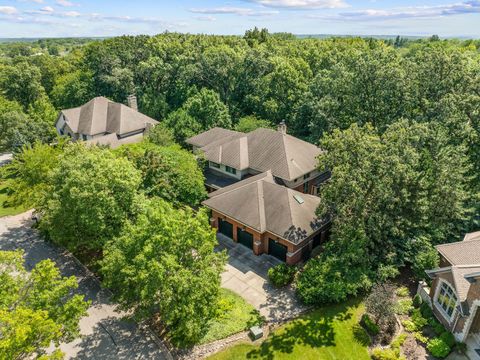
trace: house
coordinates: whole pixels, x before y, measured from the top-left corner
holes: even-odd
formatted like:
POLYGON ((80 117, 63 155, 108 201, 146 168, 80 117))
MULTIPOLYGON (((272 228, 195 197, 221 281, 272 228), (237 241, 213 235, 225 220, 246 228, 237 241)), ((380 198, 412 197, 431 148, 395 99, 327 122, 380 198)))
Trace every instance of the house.
POLYGON ((305 194, 277 183, 272 171, 268 170, 210 193, 208 199, 204 201, 203 205, 211 210, 211 225, 217 228, 218 232, 251 249, 257 255, 265 253, 276 257, 288 264, 295 264, 310 257, 312 249, 322 244, 328 237, 329 222, 320 220, 315 213, 321 199, 317 196, 305 194))
MULTIPOLYGON (((480 349, 480 236, 480 232, 466 234, 463 241, 439 245, 436 248, 440 256, 440 267, 426 272, 432 280, 432 284, 428 294, 428 299, 437 318, 448 329, 453 333, 458 342, 466 342, 470 349, 480 349)), ((474 354, 475 358, 480 359, 480 353, 474 354)))
POLYGON ((205 175, 207 188, 211 191, 220 189, 257 174, 270 171, 277 183, 306 194, 318 194, 321 183, 327 180, 330 175, 327 171, 321 172, 317 170, 317 158, 323 151, 314 145, 289 135, 285 124, 281 123, 277 130, 260 128, 248 133, 243 133, 216 127, 186 140, 187 144, 191 145, 194 151, 202 153, 208 162, 208 166, 205 175))
POLYGON ((136 96, 130 96, 128 100, 129 106, 122 104, 113 102, 104 97, 96 97, 85 104, 79 107, 67 109, 61 111, 55 125, 58 133, 61 135, 66 135, 70 137, 74 140, 82 140, 92 144, 108 146, 114 148, 124 144, 134 143, 142 141, 145 133, 149 128, 157 124, 157 121, 137 111, 136 96))

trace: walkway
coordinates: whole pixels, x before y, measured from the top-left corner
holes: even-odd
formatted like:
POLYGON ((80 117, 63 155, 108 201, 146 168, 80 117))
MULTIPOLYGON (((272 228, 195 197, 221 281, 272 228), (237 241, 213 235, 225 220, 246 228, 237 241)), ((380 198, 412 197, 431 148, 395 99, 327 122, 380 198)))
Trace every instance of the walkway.
POLYGON ((42 240, 31 226, 31 211, 19 215, 0 218, 0 250, 8 250, 23 249, 25 253, 25 262, 27 269, 31 269, 35 264, 44 259, 51 258, 60 269, 63 276, 75 275, 79 281, 78 293, 84 294, 92 303, 87 316, 81 319, 80 326, 82 337, 68 344, 61 344, 61 350, 66 353, 66 358, 87 359, 118 359, 122 360, 139 359, 171 359, 170 355, 163 345, 148 329, 140 328, 136 323, 122 319, 122 314, 115 312, 115 305, 109 301, 109 292, 101 287, 97 279, 69 253, 42 240))
POLYGON ((254 306, 269 322, 277 322, 298 316, 302 312, 307 310, 296 298, 293 290, 289 287, 281 289, 277 289, 269 283, 267 274, 269 268, 282 262, 271 256, 263 254, 259 256, 254 255, 252 250, 240 244, 234 243, 231 239, 219 233, 217 235, 219 243, 217 250, 222 250, 226 249, 229 256, 228 262, 226 266, 226 270, 222 275, 222 286, 235 292, 241 296, 248 302, 254 306))

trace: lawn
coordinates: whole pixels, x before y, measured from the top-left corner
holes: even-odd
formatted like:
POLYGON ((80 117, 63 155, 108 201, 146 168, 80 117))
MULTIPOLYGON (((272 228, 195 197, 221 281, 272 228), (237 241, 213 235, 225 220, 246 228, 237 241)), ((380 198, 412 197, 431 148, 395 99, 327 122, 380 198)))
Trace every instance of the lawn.
POLYGON ((221 297, 218 314, 216 319, 212 320, 208 331, 204 337, 200 342, 202 344, 225 338, 229 336, 245 330, 250 327, 259 323, 260 319, 258 313, 253 306, 246 302, 242 297, 227 289, 221 288, 221 297))
POLYGON ((21 206, 15 207, 10 207, 8 204, 9 197, 5 183, 0 179, 0 217, 11 215, 15 215, 23 212, 27 209, 21 206))
POLYGON ((326 306, 315 310, 281 327, 272 334, 260 345, 255 345, 243 343, 234 346, 210 357, 209 360, 274 359, 289 359, 316 360, 333 359, 337 360, 344 359, 366 360, 370 359, 367 348, 369 339, 365 332, 358 324, 359 319, 364 310, 364 304, 359 300, 351 300, 343 304, 326 306))

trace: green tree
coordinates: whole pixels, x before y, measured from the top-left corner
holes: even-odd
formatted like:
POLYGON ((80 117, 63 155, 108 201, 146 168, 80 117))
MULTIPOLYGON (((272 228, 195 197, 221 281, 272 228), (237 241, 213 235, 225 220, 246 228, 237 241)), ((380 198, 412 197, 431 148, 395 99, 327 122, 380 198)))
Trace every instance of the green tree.
POLYGON ((189 98, 182 107, 188 115, 194 119, 200 126, 204 131, 216 126, 226 128, 231 128, 231 119, 228 112, 228 108, 220 99, 219 95, 214 91, 204 88, 202 88, 199 92, 189 98))
POLYGON ((62 277, 59 270, 51 260, 47 259, 37 263, 31 272, 27 272, 24 266, 23 253, 19 251, 0 251, 0 359, 29 359, 35 356, 40 359, 58 359, 62 357, 61 351, 57 349, 49 356, 45 355, 45 351, 52 343, 57 347, 61 341, 70 341, 79 336, 79 319, 86 314, 89 302, 84 301, 84 295, 71 294, 78 286, 77 280, 74 276, 70 277, 62 277))
POLYGON ((58 108, 65 109, 79 106, 90 100, 94 95, 92 88, 91 73, 83 70, 77 70, 58 77, 56 80, 51 93, 51 98, 53 103, 58 108))
POLYGON ((146 137, 148 141, 156 145, 161 146, 169 146, 175 143, 173 132, 173 130, 165 125, 164 123, 160 123, 155 126, 148 131, 146 137))
POLYGON ((180 144, 183 144, 186 139, 195 135, 201 132, 203 128, 201 124, 192 116, 185 110, 181 108, 169 114, 169 116, 165 119, 164 123, 166 127, 172 129, 175 141, 180 144))
POLYGON ((39 68, 26 62, 20 62, 20 63, 0 69, 0 87, 5 95, 8 99, 16 101, 21 104, 24 108, 26 110, 30 104, 31 104, 41 97, 45 91, 41 83, 41 74, 39 68))
POLYGON ((137 193, 141 180, 140 174, 128 160, 116 157, 108 150, 95 147, 86 147, 80 143, 67 145, 65 150, 59 157, 59 163, 52 176, 52 189, 44 203, 38 209, 43 215, 39 226, 53 241, 74 251, 89 250, 99 250, 107 241, 121 232, 123 224, 135 214, 137 193))
POLYGON ((213 318, 217 312, 220 277, 226 259, 223 253, 213 252, 216 244, 215 231, 210 227, 207 214, 203 209, 196 213, 188 208, 176 210, 163 200, 152 200, 146 204, 144 213, 140 214, 135 222, 127 226, 122 235, 109 243, 105 249, 102 269, 105 284, 114 290, 118 301, 124 309, 132 309, 136 317, 140 319, 150 318, 155 314, 159 313, 159 318, 166 328, 173 343, 179 346, 187 346, 195 343, 203 336, 209 320, 213 318))
POLYGON ((270 122, 266 120, 260 119, 254 116, 246 116, 242 118, 241 118, 237 124, 235 126, 235 130, 241 132, 247 133, 259 128, 272 128, 273 126, 270 122))

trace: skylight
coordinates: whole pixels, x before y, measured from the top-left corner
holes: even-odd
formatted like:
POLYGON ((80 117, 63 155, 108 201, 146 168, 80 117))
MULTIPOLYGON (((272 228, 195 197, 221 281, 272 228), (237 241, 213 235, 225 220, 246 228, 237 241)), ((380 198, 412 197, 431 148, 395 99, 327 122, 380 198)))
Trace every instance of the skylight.
POLYGON ((293 196, 296 201, 300 204, 303 204, 304 203, 304 199, 299 195, 295 195, 293 196))

